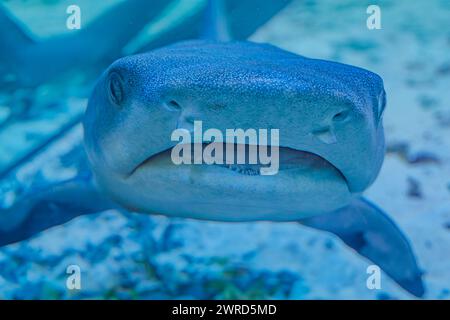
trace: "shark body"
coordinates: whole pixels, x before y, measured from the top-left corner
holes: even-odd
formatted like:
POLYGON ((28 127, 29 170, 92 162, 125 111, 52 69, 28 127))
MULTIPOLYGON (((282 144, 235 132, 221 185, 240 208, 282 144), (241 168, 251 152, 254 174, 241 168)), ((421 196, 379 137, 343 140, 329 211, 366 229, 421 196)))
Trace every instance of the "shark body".
POLYGON ((84 120, 85 148, 92 172, 92 179, 75 179, 29 196, 2 214, 0 245, 25 239, 49 227, 64 223, 77 216, 112 208, 152 214, 222 221, 295 221, 307 226, 334 233, 360 254, 376 263, 400 285, 416 296, 424 295, 421 273, 409 242, 391 219, 378 208, 361 197, 361 193, 377 178, 384 156, 384 138, 382 117, 386 102, 382 78, 370 71, 339 63, 302 57, 270 45, 240 42, 189 41, 180 43, 143 54, 122 58, 112 64, 101 76, 91 96, 84 120), (191 131, 194 120, 202 120, 207 128, 278 128, 280 132, 280 171, 274 176, 248 175, 245 170, 231 170, 227 167, 214 165, 174 165, 169 154, 175 143, 169 138, 174 129, 181 128, 191 131), (49 215, 48 205, 61 207, 61 212, 49 215))
POLYGON ((83 69, 94 73, 97 68, 105 67, 119 57, 124 46, 168 5, 171 1, 161 0, 155 1, 129 0, 120 3, 110 8, 91 23, 67 34, 40 39, 29 32, 21 24, 6 8, 0 5, 0 68, 2 76, 0 83, 16 88, 34 88, 48 81, 52 81, 71 71, 83 69))

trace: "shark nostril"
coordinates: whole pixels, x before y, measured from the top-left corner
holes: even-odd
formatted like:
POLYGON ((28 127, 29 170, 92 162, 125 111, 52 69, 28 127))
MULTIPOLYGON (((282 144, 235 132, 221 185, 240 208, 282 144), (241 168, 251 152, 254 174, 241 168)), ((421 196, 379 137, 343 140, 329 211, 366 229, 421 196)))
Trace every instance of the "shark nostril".
POLYGON ((341 122, 347 119, 349 114, 349 112, 348 110, 344 110, 335 114, 332 119, 336 122, 341 122))
POLYGON ((181 110, 181 106, 180 105, 177 101, 173 100, 171 100, 167 102, 166 101, 165 105, 168 110, 173 111, 177 111, 181 110))
POLYGON ((312 132, 314 136, 322 142, 326 144, 333 144, 337 142, 337 140, 332 128, 328 127, 320 129, 319 129, 312 132))

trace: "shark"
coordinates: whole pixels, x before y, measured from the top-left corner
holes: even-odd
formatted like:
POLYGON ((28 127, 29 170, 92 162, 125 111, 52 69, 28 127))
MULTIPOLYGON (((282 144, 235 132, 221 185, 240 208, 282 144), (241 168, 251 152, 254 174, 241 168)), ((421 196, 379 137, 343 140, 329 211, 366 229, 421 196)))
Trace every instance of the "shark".
MULTIPOLYGON (((129 212, 234 223, 253 221, 290 222, 334 234, 357 253, 376 264, 403 288, 419 298, 426 294, 421 270, 409 241, 394 221, 378 207, 363 197, 363 193, 376 179, 382 166, 385 150, 383 116, 386 105, 386 95, 382 78, 373 72, 354 66, 297 55, 272 45, 241 41, 193 40, 180 42, 144 53, 121 58, 110 65, 99 78, 89 100, 83 122, 86 159, 90 169, 89 173, 28 194, 9 208, 0 210, 0 246, 27 239, 53 226, 60 225, 76 217, 113 208, 129 212), (176 165, 171 158, 171 152, 177 143, 169 138, 175 129, 184 129, 192 133, 194 121, 202 121, 204 128, 223 131, 229 128, 266 128, 279 130, 279 172, 274 175, 249 174, 245 164, 229 166, 212 164, 176 165)), ((209 141, 195 141, 207 148, 209 141)), ((224 35, 218 23, 217 33, 224 35)), ((253 169, 263 165, 252 163, 253 169)), ((245 145, 241 152, 249 152, 245 145)))
POLYGON ((82 69, 89 70, 94 70, 99 67, 104 68, 120 56, 122 48, 147 24, 165 9, 170 2, 165 0, 150 1, 136 0, 121 2, 109 8, 96 19, 81 29, 45 38, 40 38, 31 33, 24 25, 3 6, 0 6, 0 68, 3 76, 0 83, 16 88, 34 88, 44 83, 58 79, 70 71, 82 69))
MULTIPOLYGON (((21 121, 43 122, 59 113, 64 120, 59 124, 54 124, 44 133, 37 133, 43 139, 31 140, 26 144, 17 145, 11 157, 7 157, 0 164, 0 178, 8 174, 15 168, 21 166, 47 146, 57 140, 69 129, 79 124, 82 113, 73 110, 62 112, 55 100, 75 90, 77 96, 87 98, 96 80, 103 70, 115 60, 123 56, 140 52, 144 52, 179 41, 195 38, 213 38, 219 36, 224 40, 226 35, 229 39, 244 40, 286 6, 291 0, 264 1, 252 0, 198 0, 194 1, 172 0, 122 0, 105 7, 104 11, 91 21, 85 23, 83 18, 90 7, 83 2, 79 3, 82 18, 81 29, 68 31, 57 35, 46 37, 38 37, 4 5, 0 4, 0 90, 4 93, 2 119, 0 119, 0 131, 4 132, 15 131, 15 125, 21 126, 21 121), (46 96, 45 100, 52 100, 52 104, 37 101, 42 88, 51 95, 55 93, 54 97, 46 96)), ((30 134, 19 129, 19 136, 30 134)), ((63 18, 66 13, 63 9, 60 13, 63 18)))
MULTIPOLYGON (((35 88, 45 83, 57 81, 74 71, 83 70, 94 77, 116 59, 123 56, 128 45, 137 41, 139 45, 133 45, 132 53, 142 52, 183 40, 208 36, 215 33, 216 23, 211 23, 212 19, 220 18, 225 21, 230 35, 235 39, 242 40, 247 38, 274 15, 285 7, 292 0, 285 0, 261 2, 256 0, 229 0, 225 2, 200 0, 185 8, 178 9, 179 0, 125 0, 109 7, 95 19, 80 29, 41 39, 35 35, 5 7, 0 4, 0 86, 7 88, 35 88), (148 33, 144 30, 163 17, 175 10, 181 11, 178 18, 161 30, 148 33), (249 13, 256 10, 251 19, 248 19, 249 13), (210 14, 211 10, 217 12, 217 16, 210 14)), ((86 10, 82 6, 80 11, 86 10)))

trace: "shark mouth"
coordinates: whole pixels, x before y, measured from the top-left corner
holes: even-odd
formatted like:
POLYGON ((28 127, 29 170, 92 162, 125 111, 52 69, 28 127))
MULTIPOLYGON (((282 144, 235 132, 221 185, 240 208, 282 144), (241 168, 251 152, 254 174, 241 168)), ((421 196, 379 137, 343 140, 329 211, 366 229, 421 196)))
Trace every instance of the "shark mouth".
POLYGON ((332 166, 327 160, 313 153, 294 149, 286 147, 277 147, 277 152, 274 152, 271 146, 267 146, 240 144, 224 144, 223 150, 233 150, 230 158, 230 153, 224 151, 223 161, 215 165, 228 169, 240 174, 253 176, 257 175, 261 175, 261 169, 276 168, 277 171, 300 168, 322 168, 332 166))
POLYGON ((306 151, 294 149, 287 147, 277 147, 277 152, 274 152, 274 148, 270 146, 222 143, 197 143, 199 144, 182 145, 178 145, 156 154, 152 155, 136 167, 130 175, 140 168, 151 164, 158 160, 160 164, 163 158, 165 164, 199 166, 204 165, 218 167, 228 170, 240 175, 253 176, 257 176, 261 175, 261 169, 267 169, 275 167, 277 171, 294 170, 309 171, 322 170, 326 169, 335 171, 340 175, 342 179, 346 180, 342 172, 327 160, 317 154, 306 151), (175 150, 177 146, 183 146, 183 151, 175 150))

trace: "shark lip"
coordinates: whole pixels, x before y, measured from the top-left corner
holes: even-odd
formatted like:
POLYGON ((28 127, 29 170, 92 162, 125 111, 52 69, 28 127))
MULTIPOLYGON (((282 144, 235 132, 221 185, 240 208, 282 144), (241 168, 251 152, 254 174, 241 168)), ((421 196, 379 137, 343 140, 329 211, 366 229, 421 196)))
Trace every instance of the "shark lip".
MULTIPOLYGON (((344 174, 328 160, 315 153, 307 151, 295 149, 288 147, 279 147, 279 158, 278 156, 279 166, 278 171, 295 170, 318 170, 328 168, 335 169, 348 186, 348 182, 344 174)), ((225 156, 222 163, 205 164, 203 161, 201 164, 182 164, 180 165, 203 166, 210 166, 219 167, 224 170, 230 170, 239 175, 255 176, 259 176, 261 168, 270 166, 270 164, 262 164, 258 161, 257 163, 248 163, 250 146, 247 144, 243 145, 233 144, 235 159, 237 159, 239 151, 238 146, 242 147, 241 152, 245 152, 245 163, 239 163, 235 161, 227 163, 225 156)), ((166 158, 166 165, 170 162, 173 146, 163 151, 149 156, 132 170, 127 177, 130 177, 145 166, 150 166, 158 158, 166 158)), ((212 143, 202 143, 202 151, 207 146, 212 143)), ((194 149, 193 144, 191 148, 193 160, 194 149)), ((257 149, 261 146, 251 146, 257 149)), ((224 145, 224 155, 226 150, 224 145)), ((270 144, 268 148, 270 151, 270 144)))

